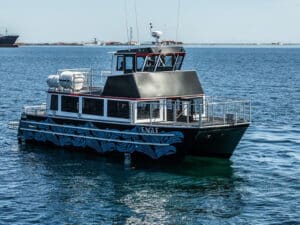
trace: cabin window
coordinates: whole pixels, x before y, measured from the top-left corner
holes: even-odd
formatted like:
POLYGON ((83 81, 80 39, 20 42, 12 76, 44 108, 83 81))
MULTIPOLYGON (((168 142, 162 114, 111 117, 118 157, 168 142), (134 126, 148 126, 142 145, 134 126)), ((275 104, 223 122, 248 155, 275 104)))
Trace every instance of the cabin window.
POLYGON ((109 117, 113 117, 126 118, 126 119, 130 118, 129 107, 129 102, 124 101, 120 101, 108 100, 108 108, 107 113, 109 117))
POLYGON ((167 55, 169 56, 165 56, 163 59, 165 66, 166 67, 173 67, 174 62, 174 58, 173 55, 167 55))
POLYGON ((152 101, 154 102, 138 102, 137 105, 137 119, 145 119, 156 118, 160 118, 160 103, 156 101, 152 101))
POLYGON ((119 71, 123 71, 124 69, 124 57, 122 56, 118 56, 117 59, 117 66, 116 70, 119 71))
POLYGON ((180 70, 182 65, 183 59, 184 57, 179 55, 178 57, 177 55, 177 60, 175 66, 175 70, 180 70))
POLYGON ((173 69, 173 62, 174 64, 173 56, 171 55, 166 56, 162 55, 159 58, 157 69, 157 71, 172 71, 173 69))
POLYGON ((126 56, 125 59, 125 67, 126 65, 125 69, 125 73, 131 73, 133 72, 134 64, 133 66, 134 59, 133 61, 134 57, 132 56, 126 56))
POLYGON ((85 114, 95 115, 99 116, 103 116, 103 99, 84 98, 83 98, 83 104, 82 113, 85 114))
POLYGON ((150 56, 152 57, 147 57, 147 59, 145 67, 145 71, 149 71, 150 72, 154 71, 157 60, 157 56, 150 56))
POLYGON ((54 110, 57 111, 58 109, 58 95, 51 95, 51 97, 50 110, 54 110))
POLYGON ((166 105, 167 121, 173 121, 174 119, 174 110, 177 111, 174 108, 175 101, 171 99, 167 99, 166 105))
POLYGON ((137 57, 136 60, 136 70, 138 71, 142 71, 143 69, 144 64, 145 60, 145 57, 137 57))
POLYGON ((78 113, 78 109, 79 101, 78 97, 64 96, 62 96, 61 99, 61 111, 69 112, 78 113))
POLYGON ((204 105, 203 98, 196 98, 198 99, 193 99, 193 105, 192 110, 194 113, 201 114, 204 112, 204 105))

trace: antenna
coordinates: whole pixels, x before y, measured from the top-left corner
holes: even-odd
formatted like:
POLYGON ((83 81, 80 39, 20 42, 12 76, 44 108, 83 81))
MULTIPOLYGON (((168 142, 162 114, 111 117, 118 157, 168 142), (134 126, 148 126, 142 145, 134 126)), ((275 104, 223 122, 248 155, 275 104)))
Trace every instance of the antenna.
POLYGON ((127 42, 129 42, 129 36, 128 29, 128 25, 127 10, 127 0, 125 0, 125 22, 126 30, 127 38, 127 42))
POLYGON ((8 31, 6 27, 5 31, 6 37, 8 35, 8 31))
POLYGON ((133 40, 133 29, 134 28, 130 27, 130 34, 129 38, 130 36, 129 41, 129 45, 131 45, 133 40))
POLYGON ((136 26, 137 38, 137 42, 140 43, 139 37, 139 33, 138 18, 137 13, 136 0, 135 0, 134 4, 135 2, 135 15, 136 19, 135 17, 136 21, 136 26))
POLYGON ((182 1, 178 0, 178 4, 177 15, 177 22, 176 33, 176 37, 175 41, 176 39, 176 45, 178 42, 178 35, 179 25, 180 11, 180 2, 182 1))

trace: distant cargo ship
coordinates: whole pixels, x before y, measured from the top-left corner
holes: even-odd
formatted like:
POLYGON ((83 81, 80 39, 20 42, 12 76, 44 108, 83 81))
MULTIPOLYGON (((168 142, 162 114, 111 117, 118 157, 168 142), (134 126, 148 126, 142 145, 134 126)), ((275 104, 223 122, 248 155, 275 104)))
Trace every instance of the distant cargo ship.
POLYGON ((7 31, 6 29, 6 33, 5 35, 1 35, 0 33, 0 47, 17 47, 17 45, 15 43, 19 36, 17 35, 9 35, 8 36, 7 31))

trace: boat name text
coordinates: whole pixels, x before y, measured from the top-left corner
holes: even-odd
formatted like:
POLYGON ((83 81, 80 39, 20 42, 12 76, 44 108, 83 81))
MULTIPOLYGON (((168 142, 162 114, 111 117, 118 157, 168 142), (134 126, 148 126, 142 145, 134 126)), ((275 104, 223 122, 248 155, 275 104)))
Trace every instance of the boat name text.
POLYGON ((158 128, 150 127, 140 127, 140 132, 142 133, 146 133, 157 134, 158 132, 158 128))

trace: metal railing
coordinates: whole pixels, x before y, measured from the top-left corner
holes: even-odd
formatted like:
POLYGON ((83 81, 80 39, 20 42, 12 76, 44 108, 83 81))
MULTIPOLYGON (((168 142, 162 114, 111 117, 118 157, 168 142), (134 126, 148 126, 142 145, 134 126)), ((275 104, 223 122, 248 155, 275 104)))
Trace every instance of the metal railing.
POLYGON ((250 101, 242 100, 229 100, 219 99, 213 102, 211 98, 207 101, 205 100, 201 100, 201 103, 195 103, 191 100, 178 100, 170 102, 159 103, 153 102, 149 103, 145 102, 143 103, 149 105, 147 108, 151 110, 148 113, 148 121, 143 115, 143 120, 139 120, 140 116, 139 113, 140 113, 137 109, 137 123, 142 123, 159 124, 166 124, 180 126, 195 126, 200 127, 219 126, 238 125, 236 124, 251 123, 251 105, 250 101), (161 112, 158 118, 156 113, 154 118, 152 111, 153 107, 161 112))
POLYGON ((202 118, 201 116, 203 126, 225 125, 229 125, 247 123, 251 122, 251 105, 250 101, 225 101, 223 102, 208 102, 203 105, 206 107, 203 107, 205 111, 204 112, 202 118))
POLYGON ((112 75, 112 71, 106 70, 102 70, 100 74, 100 85, 103 86, 104 86, 105 82, 106 82, 107 78, 108 77, 112 75))
MULTIPOLYGON (((57 75, 60 77, 62 74, 62 73, 67 71, 72 72, 78 72, 84 76, 83 88, 85 91, 89 91, 92 90, 93 85, 94 81, 93 70, 90 68, 75 68, 73 69, 61 69, 57 71, 57 75)), ((71 88, 63 88, 60 83, 58 86, 59 87, 49 87, 49 90, 53 90, 59 92, 77 92, 71 88)))
MULTIPOLYGON (((94 91, 96 89, 104 86, 106 81, 109 76, 113 76, 112 71, 106 70, 98 71, 96 71, 90 68, 76 68, 72 69, 62 69, 58 70, 56 74, 60 77, 62 73, 67 71, 72 72, 78 72, 84 75, 84 80, 83 87, 80 91, 90 92, 94 91)), ((70 88, 63 88, 59 83, 59 87, 49 87, 49 91, 50 90, 58 92, 65 92, 69 93, 76 92, 70 88)))

